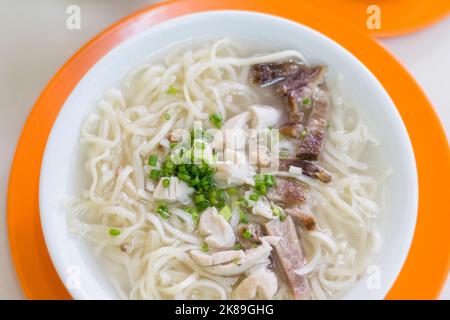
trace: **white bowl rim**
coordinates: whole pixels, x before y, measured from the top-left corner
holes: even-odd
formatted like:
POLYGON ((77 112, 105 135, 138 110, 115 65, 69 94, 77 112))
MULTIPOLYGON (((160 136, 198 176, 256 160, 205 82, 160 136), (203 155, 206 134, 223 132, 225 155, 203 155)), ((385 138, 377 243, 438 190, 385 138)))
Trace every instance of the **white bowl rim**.
MULTIPOLYGON (((52 205, 43 190, 48 190, 46 176, 51 173, 51 168, 49 165, 50 150, 55 139, 55 125, 61 121, 61 116, 72 93, 78 87, 80 83, 98 63, 104 59, 114 49, 121 46, 131 39, 138 37, 144 33, 159 28, 170 28, 181 22, 209 17, 216 15, 234 16, 238 15, 264 19, 269 23, 295 25, 296 28, 301 29, 307 33, 315 34, 315 36, 324 38, 331 44, 335 46, 349 56, 353 63, 358 64, 361 71, 365 72, 365 76, 371 79, 375 86, 379 87, 381 94, 386 96, 392 107, 392 116, 396 118, 402 132, 403 141, 402 142, 405 149, 411 154, 410 162, 406 164, 411 175, 409 182, 411 183, 410 189, 411 202, 409 206, 410 215, 407 223, 408 229, 405 235, 404 247, 398 258, 401 262, 395 271, 395 278, 397 277, 406 259, 413 237, 417 218, 418 198, 418 182, 416 165, 411 142, 398 110, 386 91, 369 69, 363 64, 345 48, 331 39, 319 32, 307 26, 288 19, 264 13, 236 10, 215 10, 205 12, 195 13, 184 15, 161 22, 138 34, 126 39, 111 50, 96 62, 76 85, 64 103, 59 112, 47 141, 46 147, 42 161, 39 185, 39 204, 41 223, 46 244, 53 263, 61 280, 64 279, 64 269, 65 265, 62 256, 64 252, 63 248, 59 247, 57 240, 52 234, 52 230, 49 222, 49 209, 52 205)), ((76 290, 68 287, 66 283, 63 281, 67 289, 74 299, 90 299, 91 295, 84 288, 76 290)), ((395 281, 395 279, 390 284, 387 291, 379 298, 383 298, 395 281)))

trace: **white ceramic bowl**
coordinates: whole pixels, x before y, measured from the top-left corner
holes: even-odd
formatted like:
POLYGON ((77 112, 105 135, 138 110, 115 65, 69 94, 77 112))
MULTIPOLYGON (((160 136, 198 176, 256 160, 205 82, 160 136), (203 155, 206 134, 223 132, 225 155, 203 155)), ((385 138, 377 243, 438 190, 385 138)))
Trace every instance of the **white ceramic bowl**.
POLYGON ((206 37, 237 36, 269 43, 278 49, 296 49, 303 53, 309 61, 326 63, 336 73, 343 76, 361 110, 379 140, 382 151, 393 173, 384 186, 385 201, 380 221, 382 238, 380 253, 374 262, 373 276, 380 276, 380 288, 367 285, 369 275, 364 276, 344 297, 351 299, 382 299, 393 284, 403 264, 409 249, 414 230, 417 212, 418 192, 415 160, 406 129, 392 101, 382 86, 369 70, 350 53, 333 41, 312 29, 285 19, 263 14, 235 11, 216 11, 185 16, 159 24, 127 40, 115 48, 96 63, 77 85, 66 101, 60 112, 49 137, 41 169, 39 203, 44 234, 49 252, 59 275, 74 298, 79 299, 109 299, 118 297, 110 281, 102 270, 101 263, 81 241, 69 233, 66 223, 66 214, 60 204, 67 195, 79 194, 83 181, 79 134, 82 122, 93 109, 96 101, 103 95, 104 91, 118 82, 122 75, 154 53, 175 43, 191 38, 206 37))

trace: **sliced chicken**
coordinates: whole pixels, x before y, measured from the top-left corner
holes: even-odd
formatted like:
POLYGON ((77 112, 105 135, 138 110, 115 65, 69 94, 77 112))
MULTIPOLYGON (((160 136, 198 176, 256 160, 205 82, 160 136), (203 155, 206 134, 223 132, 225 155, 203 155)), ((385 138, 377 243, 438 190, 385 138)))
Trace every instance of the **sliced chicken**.
POLYGON ((185 182, 180 180, 176 177, 168 177, 166 178, 162 178, 159 182, 154 191, 153 195, 154 199, 163 201, 168 202, 181 202, 185 200, 189 196, 193 194, 194 190, 188 186, 185 182), (164 179, 169 179, 170 182, 168 187, 164 187, 163 182, 164 179))
POLYGON ((219 265, 204 267, 207 272, 217 275, 224 276, 233 276, 238 275, 248 270, 256 265, 264 262, 268 263, 268 259, 272 251, 272 248, 270 244, 262 238, 262 243, 256 247, 251 249, 245 250, 245 257, 237 261, 219 265))
POLYGON ((206 236, 205 241, 209 247, 214 248, 231 248, 234 244, 236 239, 232 228, 225 218, 221 215, 219 215, 215 207, 210 207, 203 212, 200 218, 199 225, 199 230, 201 235, 206 236))
POLYGON ((251 116, 250 125, 251 129, 267 129, 274 126, 281 120, 282 116, 281 111, 277 109, 270 106, 264 105, 253 105, 249 107, 251 116))
POLYGON ((251 118, 250 112, 241 112, 226 121, 222 127, 214 136, 212 143, 212 147, 217 150, 223 150, 226 148, 237 150, 244 148, 247 140, 247 135, 248 123, 251 118))
POLYGON ((301 267, 306 263, 292 218, 289 216, 283 221, 276 219, 265 224, 266 233, 270 236, 274 236, 281 237, 280 241, 274 246, 275 257, 277 264, 284 275, 292 295, 296 299, 306 299, 309 295, 310 289, 306 278, 295 273, 295 270, 301 267))
POLYGON ((200 266, 210 266, 222 264, 235 261, 246 256, 243 250, 232 250, 222 251, 212 254, 208 254, 203 252, 199 250, 192 250, 190 253, 191 258, 200 266))
POLYGON ((252 184, 255 176, 256 172, 253 166, 249 164, 244 152, 227 149, 223 155, 224 159, 222 159, 217 163, 212 165, 216 170, 214 177, 219 185, 228 187, 231 186, 237 186, 245 184, 252 184))
POLYGON ((232 298, 240 300, 261 299, 270 299, 274 296, 278 289, 278 281, 276 275, 271 271, 265 268, 259 268, 243 280, 240 283, 234 290, 232 294, 232 298))
POLYGON ((272 219, 273 217, 273 212, 270 204, 266 197, 262 196, 260 196, 257 201, 255 201, 253 206, 252 209, 252 213, 255 215, 263 217, 268 219, 272 219))

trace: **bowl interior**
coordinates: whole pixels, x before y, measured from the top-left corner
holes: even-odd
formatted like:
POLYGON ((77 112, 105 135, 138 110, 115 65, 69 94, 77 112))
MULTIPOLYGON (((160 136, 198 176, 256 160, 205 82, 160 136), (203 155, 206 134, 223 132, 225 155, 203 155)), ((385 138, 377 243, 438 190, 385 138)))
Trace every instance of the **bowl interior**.
POLYGON ((366 275, 343 297, 350 299, 382 299, 391 287, 403 264, 410 246, 417 216, 417 176, 413 151, 404 125, 392 101, 378 81, 363 64, 338 44, 314 30, 288 20, 264 14, 236 11, 216 11, 185 16, 159 24, 123 42, 98 61, 76 86, 61 109, 48 140, 41 169, 39 203, 44 234, 51 257, 60 277, 74 298, 81 299, 101 299, 118 298, 110 280, 102 269, 102 263, 85 244, 69 233, 66 223, 66 213, 61 204, 68 195, 78 195, 84 184, 82 155, 79 141, 81 125, 106 89, 115 86, 125 73, 151 56, 175 44, 192 39, 227 36, 270 44, 272 49, 296 49, 303 53, 308 61, 325 63, 337 74, 341 75, 360 111, 380 143, 381 153, 393 172, 383 187, 383 200, 380 222, 382 242, 379 254, 366 275), (373 285, 374 277, 379 286, 373 285))

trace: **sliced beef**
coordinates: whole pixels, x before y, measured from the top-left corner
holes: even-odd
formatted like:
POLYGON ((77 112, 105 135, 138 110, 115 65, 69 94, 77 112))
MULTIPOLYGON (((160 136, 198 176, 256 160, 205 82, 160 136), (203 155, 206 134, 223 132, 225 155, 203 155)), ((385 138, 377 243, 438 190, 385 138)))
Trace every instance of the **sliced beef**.
POLYGON ((285 179, 277 179, 275 186, 270 188, 267 193, 267 198, 271 201, 283 205, 292 205, 299 204, 305 202, 306 198, 306 189, 305 185, 298 181, 285 179))
POLYGON ((288 216, 284 221, 277 220, 279 219, 272 220, 264 225, 267 235, 281 237, 280 241, 274 247, 276 262, 282 272, 283 273, 289 288, 294 298, 298 300, 308 298, 310 290, 306 277, 297 275, 294 271, 304 265, 306 261, 305 261, 295 227, 291 217, 288 216))
POLYGON ((288 171, 290 166, 293 166, 302 168, 302 173, 312 178, 317 179, 322 182, 327 183, 331 182, 332 178, 331 174, 317 164, 313 162, 305 160, 297 159, 291 159, 279 158, 279 171, 288 171))
POLYGON ((306 212, 306 211, 299 207, 291 207, 286 209, 285 210, 285 211, 288 215, 292 217, 293 221, 302 226, 306 228, 307 230, 312 231, 316 229, 316 221, 315 217, 311 214, 306 212))
POLYGON ((302 65, 297 72, 286 78, 284 81, 277 84, 276 91, 279 95, 285 96, 294 91, 300 90, 302 88, 307 87, 313 89, 324 82, 324 77, 326 73, 327 67, 320 65, 313 67, 309 67, 302 65))
POLYGON ((326 135, 327 121, 329 106, 329 94, 324 88, 318 88, 313 101, 313 107, 309 116, 308 121, 305 127, 306 134, 301 144, 297 155, 300 159, 309 160, 318 160, 321 154, 324 144, 326 135))
POLYGON ((262 230, 260 225, 252 223, 248 223, 250 224, 241 224, 236 227, 235 232, 238 241, 244 249, 248 249, 253 248, 257 245, 261 243, 262 230), (247 239, 244 235, 244 234, 247 230, 251 233, 251 237, 247 239))
POLYGON ((270 85, 282 80, 291 75, 297 73, 300 68, 300 64, 292 61, 286 61, 284 62, 265 63, 252 65, 250 69, 250 75, 251 81, 255 84, 262 86, 270 85))

